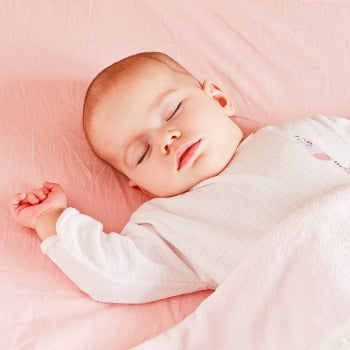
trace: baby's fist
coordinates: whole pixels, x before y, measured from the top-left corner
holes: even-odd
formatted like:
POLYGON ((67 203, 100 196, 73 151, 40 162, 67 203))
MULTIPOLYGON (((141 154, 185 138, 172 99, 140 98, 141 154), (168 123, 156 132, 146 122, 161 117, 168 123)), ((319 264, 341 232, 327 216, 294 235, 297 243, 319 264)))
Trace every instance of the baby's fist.
POLYGON ((44 182, 43 187, 24 193, 18 193, 11 198, 10 210, 16 221, 23 226, 35 229, 36 224, 42 215, 54 209, 61 208, 67 208, 67 197, 63 189, 59 184, 48 182, 44 182))

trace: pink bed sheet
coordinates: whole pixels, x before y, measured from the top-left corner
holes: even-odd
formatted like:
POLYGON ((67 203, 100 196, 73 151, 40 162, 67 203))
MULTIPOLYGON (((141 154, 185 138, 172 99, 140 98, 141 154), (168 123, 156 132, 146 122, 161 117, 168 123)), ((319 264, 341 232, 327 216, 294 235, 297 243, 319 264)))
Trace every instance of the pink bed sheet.
POLYGON ((82 133, 81 118, 83 96, 89 82, 99 70, 121 58, 140 51, 163 51, 177 59, 200 79, 211 79, 226 88, 234 102, 237 114, 236 122, 248 133, 265 124, 305 117, 318 113, 350 117, 350 48, 350 3, 344 0, 252 1, 162 1, 151 0, 137 1, 5 1, 0 1, 0 172, 1 187, 0 268, 0 349, 127 349, 159 333, 180 321, 195 309, 211 292, 205 291, 142 305, 125 305, 97 303, 78 290, 40 250, 39 240, 31 230, 21 228, 13 222, 8 207, 9 198, 14 192, 42 185, 43 180, 58 181, 68 193, 70 205, 103 222, 105 231, 120 231, 132 211, 146 199, 128 188, 122 178, 92 154, 82 133))

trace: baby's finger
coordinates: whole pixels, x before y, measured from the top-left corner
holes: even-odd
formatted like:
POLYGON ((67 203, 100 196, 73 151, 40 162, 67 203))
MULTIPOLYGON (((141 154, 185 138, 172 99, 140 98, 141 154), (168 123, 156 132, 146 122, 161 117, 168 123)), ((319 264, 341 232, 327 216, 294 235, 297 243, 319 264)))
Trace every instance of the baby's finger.
POLYGON ((23 201, 25 197, 26 199, 26 193, 18 193, 11 198, 10 207, 10 212, 15 216, 17 216, 19 211, 23 209, 23 201))
POLYGON ((12 197, 12 202, 16 202, 17 203, 22 200, 26 198, 27 194, 26 196, 26 193, 18 193, 12 197))
POLYGON ((34 204, 38 204, 38 199, 30 192, 26 192, 28 193, 24 193, 18 194, 16 195, 17 205, 22 204, 28 204, 32 205, 34 204))
POLYGON ((57 184, 54 183, 50 183, 52 182, 45 181, 43 185, 44 187, 50 190, 57 184))
POLYGON ((37 204, 39 201, 38 197, 37 199, 36 197, 32 192, 28 192, 27 195, 26 199, 22 202, 32 204, 37 204))
POLYGON ((53 183, 46 181, 45 183, 44 181, 44 186, 51 192, 55 193, 62 192, 64 191, 61 185, 57 183, 53 183))
POLYGON ((30 191, 35 195, 37 199, 42 200, 46 198, 46 196, 43 192, 42 189, 38 189, 30 191))
POLYGON ((41 189, 44 194, 47 195, 51 192, 47 189, 47 188, 43 186, 41 189))
POLYGON ((19 203, 26 198, 26 194, 24 193, 19 193, 15 194, 15 195, 11 197, 10 204, 10 208, 14 208, 14 207, 18 206, 19 203))

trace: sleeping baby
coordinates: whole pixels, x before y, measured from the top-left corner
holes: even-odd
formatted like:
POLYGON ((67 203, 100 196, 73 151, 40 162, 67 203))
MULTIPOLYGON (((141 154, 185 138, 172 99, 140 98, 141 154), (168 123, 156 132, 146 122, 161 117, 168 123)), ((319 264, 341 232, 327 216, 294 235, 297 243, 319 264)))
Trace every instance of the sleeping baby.
POLYGON ((319 115, 315 117, 262 128, 244 139, 242 132, 232 119, 235 113, 233 103, 225 90, 210 80, 200 82, 178 63, 165 54, 154 52, 146 52, 128 57, 111 65, 98 74, 90 85, 85 97, 83 116, 84 130, 88 141, 96 155, 126 177, 130 186, 149 195, 150 199, 138 208, 120 233, 104 233, 101 223, 71 207, 67 207, 67 196, 59 184, 47 182, 40 188, 14 195, 11 200, 11 211, 16 221, 23 226, 35 229, 42 241, 41 249, 78 287, 97 301, 123 303, 142 303, 205 289, 215 289, 273 227, 308 201, 345 184, 350 185, 350 120, 319 115))

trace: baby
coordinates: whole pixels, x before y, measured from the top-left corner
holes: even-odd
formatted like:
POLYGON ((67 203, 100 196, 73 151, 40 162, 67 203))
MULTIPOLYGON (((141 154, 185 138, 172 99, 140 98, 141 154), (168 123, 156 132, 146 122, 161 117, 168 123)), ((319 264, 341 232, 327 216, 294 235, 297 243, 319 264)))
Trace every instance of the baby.
POLYGON ((41 248, 78 287, 99 302, 141 303, 205 289, 215 289, 269 231, 274 225, 308 201, 341 185, 350 184, 350 121, 346 119, 321 116, 262 128, 242 141, 243 133, 231 118, 234 114, 233 102, 223 88, 208 80, 201 83, 179 64, 163 53, 149 52, 130 56, 104 69, 91 83, 86 94, 83 115, 84 130, 88 141, 96 155, 126 176, 130 185, 152 197, 135 211, 121 233, 104 233, 102 224, 74 208, 68 207, 66 194, 59 184, 45 182, 41 188, 14 195, 11 201, 11 211, 18 224, 35 229, 42 241, 41 248))

